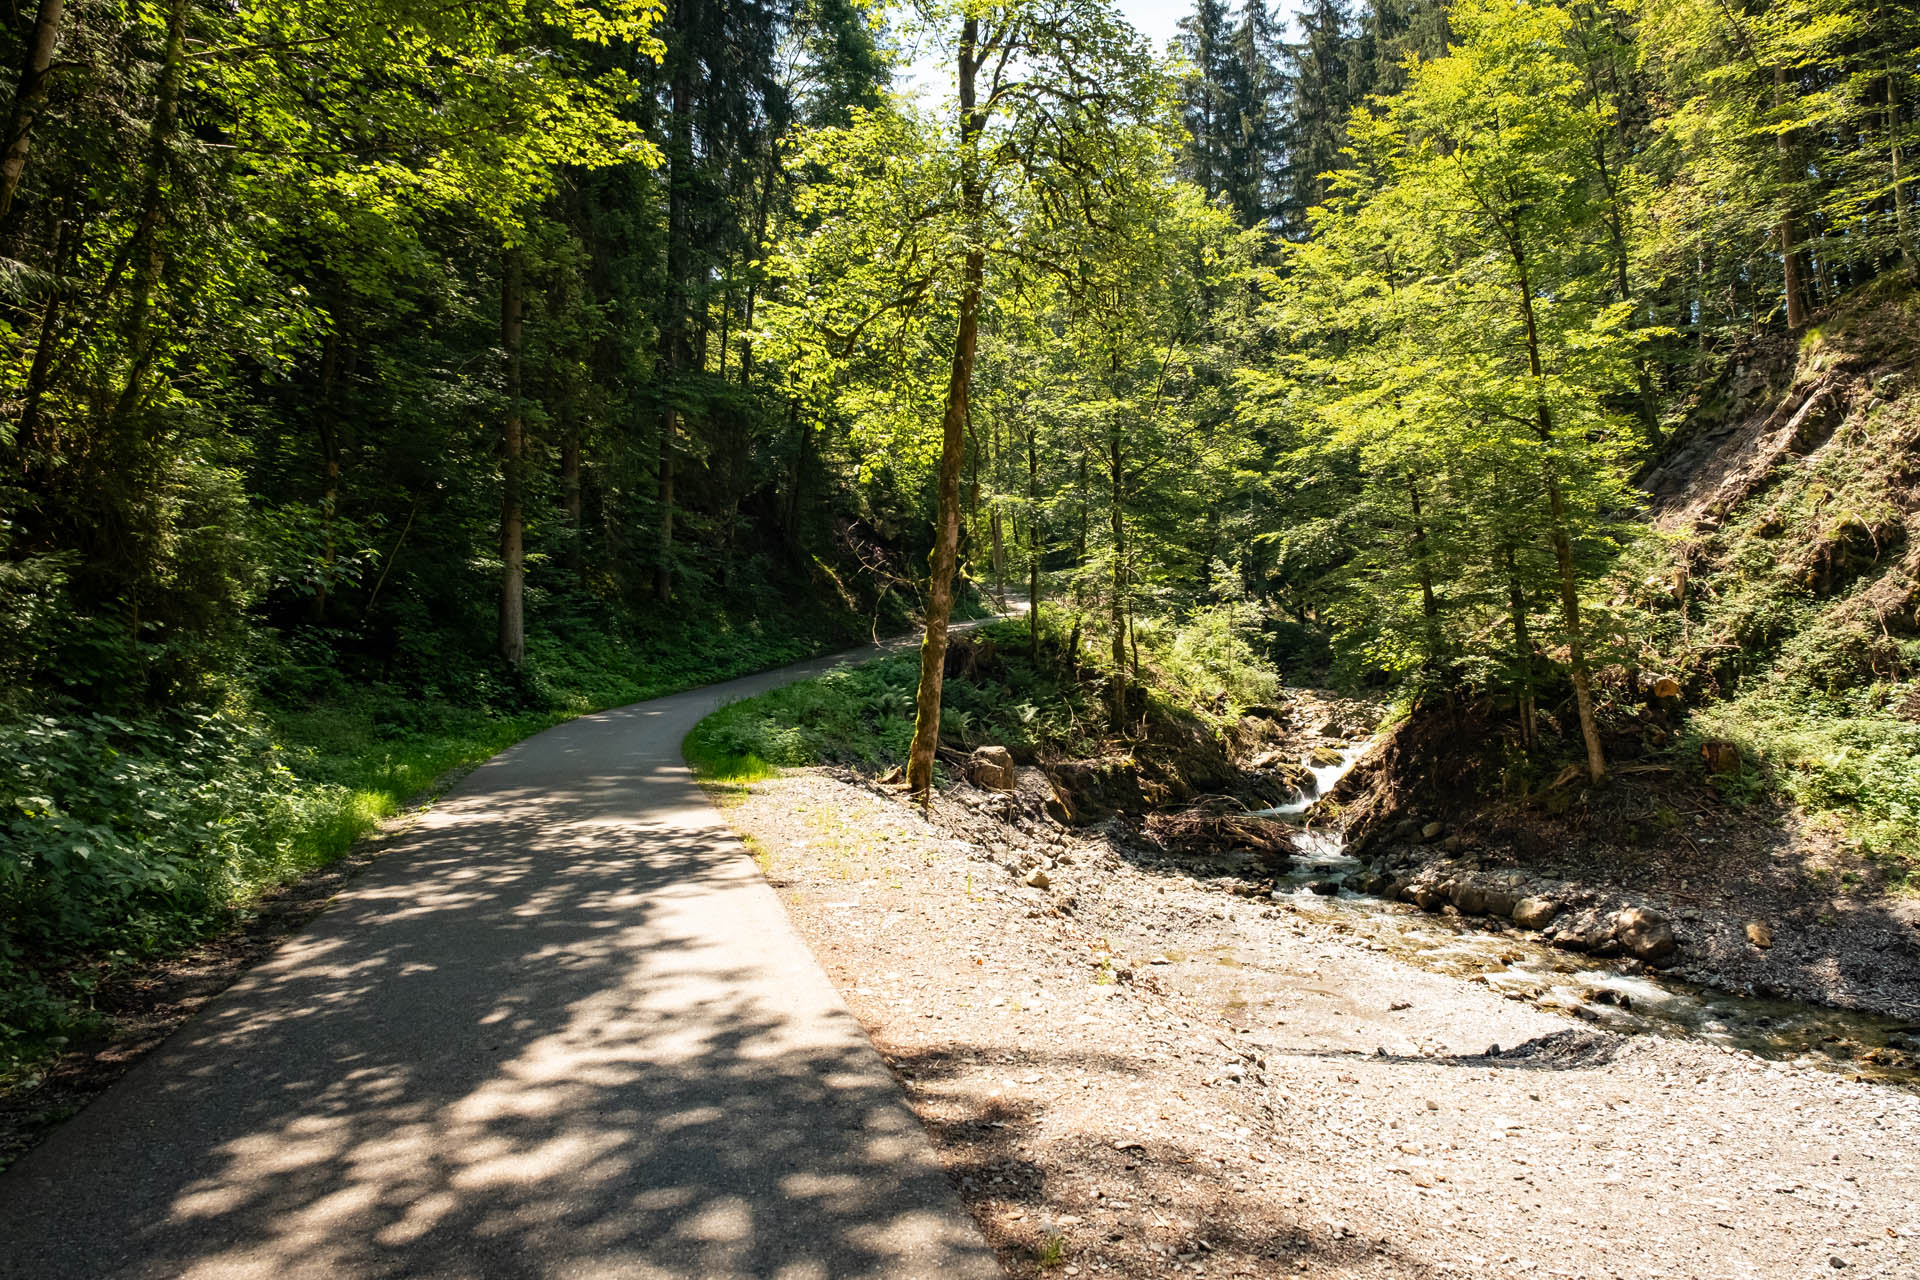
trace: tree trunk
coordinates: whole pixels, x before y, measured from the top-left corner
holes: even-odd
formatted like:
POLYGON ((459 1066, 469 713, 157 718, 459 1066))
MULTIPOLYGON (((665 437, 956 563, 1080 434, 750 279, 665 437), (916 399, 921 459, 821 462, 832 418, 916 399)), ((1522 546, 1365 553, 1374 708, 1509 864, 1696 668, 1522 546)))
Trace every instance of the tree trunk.
POLYGON ((1514 546, 1506 542, 1502 548, 1506 573, 1518 679, 1516 695, 1516 711, 1519 721, 1523 746, 1531 752, 1536 740, 1534 705, 1532 644, 1527 621, 1527 610, 1525 594, 1519 578, 1514 546))
POLYGON ((1910 204, 1904 187, 1903 158, 1899 133, 1899 110, 1894 74, 1889 73, 1886 79, 1886 116, 1889 141, 1892 187, 1898 246, 1903 264, 1910 274, 1920 268, 1920 256, 1916 253, 1911 225, 1910 204))
POLYGON ((329 332, 323 346, 318 402, 315 408, 315 423, 321 451, 322 485, 322 569, 319 586, 311 605, 311 619, 317 625, 324 622, 330 595, 330 584, 337 561, 336 524, 341 469, 337 424, 334 413, 333 398, 338 359, 338 335, 329 332))
POLYGON ((129 246, 128 260, 131 264, 131 299, 125 329, 132 359, 126 382, 112 418, 116 425, 123 424, 140 400, 158 339, 158 327, 152 323, 153 295, 162 274, 163 258, 160 233, 170 153, 177 124, 186 24, 191 0, 173 0, 144 166, 140 210, 129 246))
POLYGON ((525 658, 523 595, 524 561, 522 495, 524 448, 522 389, 523 308, 523 252, 516 246, 503 253, 502 336, 505 353, 507 410, 502 437, 502 501, 499 542, 503 567, 498 624, 498 654, 509 667, 517 668, 525 658))
POLYGON ((582 472, 582 447, 578 412, 574 400, 573 389, 569 385, 562 411, 562 433, 560 457, 564 513, 569 532, 567 559, 569 570, 578 585, 584 570, 584 510, 582 472))
POLYGON ((0 226, 5 226, 26 166, 34 122, 47 97, 49 72, 62 21, 63 0, 40 0, 36 22, 28 42, 9 117, 4 157, 0 157, 0 226))
MULTIPOLYGON (((41 405, 49 382, 61 312, 66 300, 66 289, 57 284, 49 294, 36 337, 34 354, 28 373, 22 409, 13 447, 14 457, 23 478, 33 474, 41 405)), ((56 277, 66 269, 71 233, 73 194, 69 193, 63 201, 62 211, 56 227, 52 254, 49 260, 56 277)), ((17 514, 16 541, 21 537, 19 529, 25 525, 26 510, 17 514)))
MULTIPOLYGON (((1783 206, 1777 232, 1783 263, 1783 281, 1787 325, 1790 331, 1797 332, 1807 324, 1807 308, 1800 270, 1793 212, 1791 189, 1799 180, 1792 171, 1791 150, 1786 132, 1776 134, 1776 145, 1783 183, 1783 206)), ((1774 72, 1774 102, 1777 110, 1784 106, 1784 70, 1776 68, 1774 72)))
MULTIPOLYGON (((693 369, 692 339, 688 331, 693 280, 693 187, 696 164, 692 136, 695 92, 693 56, 682 47, 669 54, 674 59, 670 92, 672 106, 668 155, 668 219, 666 252, 667 314, 661 337, 670 396, 683 393, 685 376, 693 369)), ((680 413, 672 406, 662 415, 658 461, 658 515, 653 587, 655 599, 664 603, 671 597, 674 536, 675 471, 680 413)), ((687 12, 693 0, 677 0, 671 20, 677 27, 692 28, 687 12)))
MULTIPOLYGON (((1577 576, 1566 519, 1564 496, 1549 459, 1543 456, 1542 477, 1549 501, 1549 529, 1558 569, 1563 622, 1567 635, 1570 674, 1575 690, 1591 782, 1597 784, 1605 780, 1607 768, 1592 703, 1591 682, 1579 613, 1577 576)), ((1519 281, 1521 308, 1531 376, 1538 382, 1545 376, 1539 349, 1538 330, 1525 259, 1516 245, 1513 250, 1519 281)), ((1550 410, 1543 393, 1536 404, 1536 430, 1544 449, 1550 448, 1553 428, 1550 410)))
POLYGON ((910 791, 924 803, 930 800, 933 767, 940 729, 944 667, 958 549, 961 473, 984 278, 984 181, 976 148, 985 124, 985 114, 976 108, 975 79, 980 62, 977 17, 964 19, 958 61, 962 205, 969 232, 943 426, 943 443, 938 480, 936 524, 920 674, 916 697, 916 722, 908 758, 907 780, 910 791))
POLYGON ((1028 424, 1027 441, 1028 479, 1027 492, 1028 501, 1027 526, 1029 561, 1028 579, 1029 629, 1030 660, 1037 666, 1039 659, 1040 629, 1040 559, 1039 514, 1037 492, 1037 463, 1036 426, 1030 417, 1028 424))
MULTIPOLYGON (((1006 559, 1002 513, 997 497, 989 509, 990 552, 995 596, 1002 609, 1005 605, 1005 575, 1006 559)), ((989 464, 990 478, 997 475, 997 468, 1003 461, 1000 426, 997 421, 994 426, 989 464)), ((994 480, 996 495, 999 491, 1000 480, 994 480)))
MULTIPOLYGON (((1607 769, 1593 705, 1590 674, 1586 656, 1579 612, 1577 582, 1569 535, 1566 527, 1564 499, 1558 480, 1549 474, 1546 479, 1552 525, 1552 541, 1558 569, 1563 620, 1567 633, 1570 674, 1575 690, 1577 708, 1582 730, 1591 782, 1597 784, 1605 780, 1607 769)), ((1544 407, 1541 416, 1546 421, 1544 407)))
POLYGON ((1127 721, 1126 616, 1126 580, 1124 515, 1123 464, 1120 433, 1117 420, 1109 430, 1109 455, 1111 488, 1110 509, 1110 529, 1113 544, 1110 607, 1112 667, 1113 724, 1117 730, 1127 721))
POLYGON ((1451 700, 1451 680, 1446 673, 1447 666, 1444 640, 1433 581, 1430 548, 1424 522, 1417 475, 1410 474, 1407 479, 1407 488, 1413 522, 1411 536, 1413 558, 1417 568, 1428 647, 1427 663, 1429 670, 1440 674, 1451 700))

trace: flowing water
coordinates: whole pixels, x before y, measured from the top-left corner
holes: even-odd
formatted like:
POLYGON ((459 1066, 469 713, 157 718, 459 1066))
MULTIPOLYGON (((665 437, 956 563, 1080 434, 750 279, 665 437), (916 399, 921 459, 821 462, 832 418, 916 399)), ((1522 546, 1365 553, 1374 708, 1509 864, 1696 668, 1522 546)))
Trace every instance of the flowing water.
POLYGON ((1734 995, 1659 975, 1627 972, 1622 963, 1566 952, 1491 920, 1427 913, 1414 906, 1364 894, 1315 892, 1311 885, 1340 885, 1364 864, 1347 853, 1339 831, 1311 825, 1312 806, 1360 759, 1371 743, 1343 748, 1339 764, 1313 767, 1315 791, 1291 803, 1260 814, 1300 826, 1301 855, 1275 890, 1297 914, 1329 924, 1428 969, 1485 982, 1492 990, 1570 1014, 1618 1032, 1692 1037, 1753 1052, 1761 1057, 1920 1088, 1920 1024, 1800 1002, 1734 995))

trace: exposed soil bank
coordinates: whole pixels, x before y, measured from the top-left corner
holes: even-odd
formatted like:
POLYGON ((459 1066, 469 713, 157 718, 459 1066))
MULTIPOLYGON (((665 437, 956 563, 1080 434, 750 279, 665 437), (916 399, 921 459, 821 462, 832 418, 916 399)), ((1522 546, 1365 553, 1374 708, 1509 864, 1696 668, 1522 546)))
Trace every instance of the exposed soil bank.
POLYGON ((1474 787, 1472 753, 1443 753, 1442 727, 1431 721, 1399 725, 1332 794, 1329 820, 1350 823, 1349 851, 1366 861, 1352 886, 1426 907, 1510 922, 1519 899, 1534 898, 1549 908, 1536 922, 1544 938, 1571 951, 1617 954, 1627 949, 1608 936, 1608 922, 1624 910, 1656 911, 1672 930, 1675 947, 1657 962, 1678 977, 1741 995, 1806 1001, 1920 1024, 1920 897, 1888 884, 1884 868, 1862 857, 1831 832, 1808 824, 1783 805, 1729 805, 1710 784, 1703 770, 1671 765, 1624 771, 1600 792, 1572 784, 1523 801, 1486 801, 1474 787))

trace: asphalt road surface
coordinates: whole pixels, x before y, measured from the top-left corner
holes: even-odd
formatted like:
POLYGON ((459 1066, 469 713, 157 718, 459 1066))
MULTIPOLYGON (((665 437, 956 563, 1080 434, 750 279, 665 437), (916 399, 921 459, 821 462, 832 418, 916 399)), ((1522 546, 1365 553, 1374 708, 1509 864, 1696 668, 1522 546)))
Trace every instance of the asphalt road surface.
POLYGON ((753 864, 681 762, 682 736, 717 705, 833 666, 826 659, 576 720, 518 744, 473 772, 319 916, 93 1103, 0 1177, 0 1275, 8 1277, 674 1277, 821 1280, 994 1277, 1000 1273, 895 1084, 753 864))

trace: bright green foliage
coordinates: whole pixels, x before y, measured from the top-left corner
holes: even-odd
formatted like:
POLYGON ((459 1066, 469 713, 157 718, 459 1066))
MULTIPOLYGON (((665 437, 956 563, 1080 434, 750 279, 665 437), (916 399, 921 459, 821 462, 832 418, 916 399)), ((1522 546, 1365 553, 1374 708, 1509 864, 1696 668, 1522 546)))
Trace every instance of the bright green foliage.
MULTIPOLYGON (((684 743, 687 757, 702 777, 726 781, 751 780, 777 768, 823 763, 879 764, 902 759, 912 734, 918 665, 916 654, 904 653, 844 668, 729 705, 701 722, 684 743)), ((1040 666, 1026 658, 1025 623, 1009 622, 987 626, 975 634, 995 646, 1005 674, 991 681, 957 680, 948 683, 942 738, 960 747, 991 743, 1025 750, 1041 744, 1084 748, 1091 743, 1086 730, 1098 722, 1082 688, 1057 666, 1061 634, 1050 630, 1040 666)))
POLYGON ((1592 159, 1594 138, 1609 122, 1584 99, 1580 70, 1568 51, 1569 18, 1555 7, 1475 0, 1452 10, 1459 41, 1450 56, 1415 67, 1405 93, 1352 120, 1356 160, 1275 288, 1273 319, 1293 348, 1286 381, 1251 384, 1282 413, 1310 412, 1309 453, 1351 462, 1359 483, 1344 519, 1353 552, 1332 617, 1352 635, 1364 664, 1445 687, 1496 680, 1521 690, 1535 678, 1533 641, 1590 642, 1561 609, 1558 538, 1568 542, 1575 589, 1605 556, 1629 501, 1625 484, 1625 436, 1603 397, 1626 382, 1630 352, 1622 308, 1609 297, 1602 191, 1592 159))

